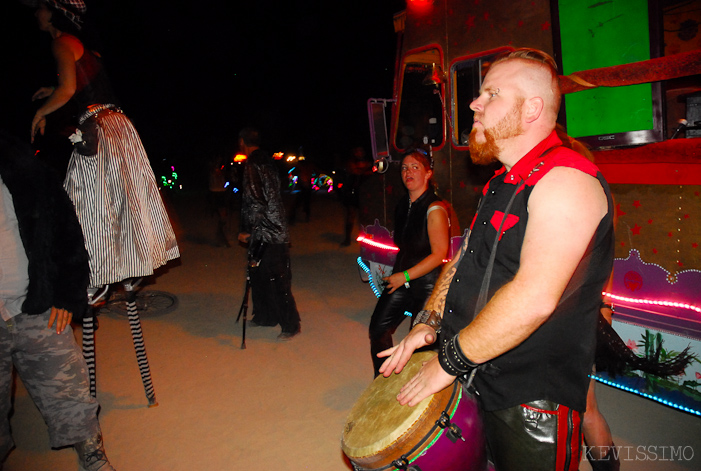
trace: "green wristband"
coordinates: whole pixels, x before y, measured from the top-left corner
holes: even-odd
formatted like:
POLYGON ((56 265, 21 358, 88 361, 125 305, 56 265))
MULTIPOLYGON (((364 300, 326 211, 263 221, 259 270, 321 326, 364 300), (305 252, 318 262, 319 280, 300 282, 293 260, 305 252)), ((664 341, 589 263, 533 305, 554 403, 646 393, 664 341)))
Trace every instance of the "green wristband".
POLYGON ((404 273, 405 279, 407 283, 410 282, 410 277, 408 273, 408 271, 406 271, 402 272, 404 273))

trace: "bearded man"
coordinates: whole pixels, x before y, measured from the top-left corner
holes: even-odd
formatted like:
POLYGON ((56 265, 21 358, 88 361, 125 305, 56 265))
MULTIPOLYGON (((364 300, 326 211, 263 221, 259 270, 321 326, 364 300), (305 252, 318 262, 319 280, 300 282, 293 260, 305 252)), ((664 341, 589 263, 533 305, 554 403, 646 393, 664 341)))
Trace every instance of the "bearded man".
POLYGON ((401 344, 378 355, 387 359, 379 371, 385 376, 401 371, 415 350, 438 341, 438 356, 427 363, 402 389, 398 397, 400 404, 413 406, 459 379, 465 383, 473 376, 469 390, 479 399, 490 456, 497 470, 577 470, 581 456, 581 418, 585 410, 589 374, 594 358, 596 324, 602 289, 611 271, 613 260, 613 206, 608 185, 594 164, 578 154, 564 147, 554 131, 561 97, 555 63, 549 55, 533 49, 518 49, 497 59, 489 69, 478 97, 469 105, 475 114, 470 140, 470 155, 476 163, 485 164, 498 161, 503 165, 484 188, 482 201, 460 254, 447 264, 417 323, 401 344))

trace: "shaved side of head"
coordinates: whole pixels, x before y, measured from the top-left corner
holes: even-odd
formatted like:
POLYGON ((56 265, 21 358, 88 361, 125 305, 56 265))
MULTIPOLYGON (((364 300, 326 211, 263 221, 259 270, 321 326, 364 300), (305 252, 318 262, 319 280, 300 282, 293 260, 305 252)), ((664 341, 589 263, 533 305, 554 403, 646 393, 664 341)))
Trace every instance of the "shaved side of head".
POLYGON ((547 114, 547 119, 555 125, 561 102, 561 94, 556 64, 553 58, 542 51, 526 48, 521 48, 504 54, 496 59, 491 67, 510 62, 515 61, 524 66, 519 68, 519 87, 522 91, 525 99, 540 97, 544 103, 544 110, 547 114))

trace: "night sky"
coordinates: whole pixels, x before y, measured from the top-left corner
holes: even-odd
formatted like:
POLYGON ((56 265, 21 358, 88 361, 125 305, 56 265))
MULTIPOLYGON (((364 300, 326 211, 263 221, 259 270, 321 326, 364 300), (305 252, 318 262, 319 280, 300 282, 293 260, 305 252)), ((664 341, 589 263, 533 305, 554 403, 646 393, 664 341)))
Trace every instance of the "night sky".
MULTIPOLYGON (((370 151, 366 106, 367 98, 391 98, 396 41, 392 15, 404 8, 403 0, 355 0, 344 3, 312 0, 231 2, 227 0, 179 3, 156 0, 98 1, 88 2, 89 15, 99 34, 99 47, 123 109, 136 125, 155 168, 163 162, 192 170, 215 154, 235 151, 237 131, 246 124, 260 127, 268 150, 296 150, 302 145, 305 155, 321 165, 331 167, 335 159, 346 156, 351 147, 360 145, 370 151)), ((18 0, 4 0, 0 9, 0 24, 5 46, 10 49, 1 78, 1 126, 23 137, 28 136, 35 105, 29 99, 38 86, 54 84, 55 67, 49 51, 50 37, 37 29, 32 10, 21 5, 18 0)))

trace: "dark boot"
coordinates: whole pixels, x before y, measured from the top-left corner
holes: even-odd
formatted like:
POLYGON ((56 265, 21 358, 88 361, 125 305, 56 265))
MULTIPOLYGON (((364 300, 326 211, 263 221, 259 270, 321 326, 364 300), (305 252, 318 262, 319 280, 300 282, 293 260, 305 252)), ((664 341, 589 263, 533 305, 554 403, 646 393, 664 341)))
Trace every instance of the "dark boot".
POLYGON ((80 467, 80 471, 116 471, 109 462, 106 456, 104 447, 101 436, 99 434, 89 439, 75 444, 74 447, 78 455, 80 467))

